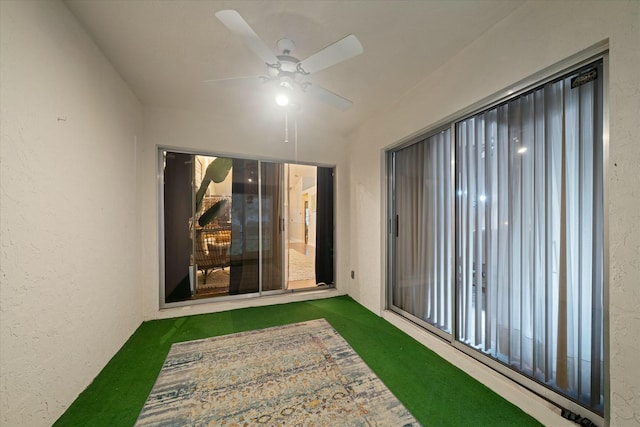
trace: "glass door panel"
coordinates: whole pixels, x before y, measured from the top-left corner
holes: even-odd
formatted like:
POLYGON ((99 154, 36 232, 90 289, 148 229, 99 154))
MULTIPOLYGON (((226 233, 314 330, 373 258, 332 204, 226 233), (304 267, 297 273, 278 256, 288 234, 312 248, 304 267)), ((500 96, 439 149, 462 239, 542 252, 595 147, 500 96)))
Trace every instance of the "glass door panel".
POLYGON ((230 278, 229 291, 230 295, 259 292, 259 254, 260 238, 259 229, 260 217, 258 187, 258 160, 233 159, 232 184, 231 231, 230 262, 230 278))
POLYGON ((261 225, 262 247, 262 291, 283 290, 284 282, 283 271, 284 213, 284 164, 262 162, 260 166, 261 184, 261 225))
POLYGON ((233 160, 228 158, 204 156, 194 156, 194 184, 193 188, 195 196, 194 235, 194 248, 197 283, 193 298, 202 298, 229 295, 230 269, 231 221, 232 195, 232 182, 233 160))
POLYGON ((450 129, 447 129, 421 141, 391 153, 393 169, 392 195, 393 207, 391 214, 393 225, 391 231, 391 251, 393 258, 391 262, 391 289, 390 302, 393 308, 411 316, 419 322, 423 322, 447 333, 451 333, 452 273, 451 242, 452 237, 450 129))
POLYGON ((311 212, 305 208, 305 201, 307 206, 310 199, 316 200, 317 194, 317 169, 321 169, 314 166, 294 164, 286 164, 288 185, 287 190, 287 203, 286 214, 287 218, 285 230, 286 248, 287 284, 287 289, 302 289, 316 286, 316 254, 317 242, 315 238, 316 234, 316 208, 311 212))

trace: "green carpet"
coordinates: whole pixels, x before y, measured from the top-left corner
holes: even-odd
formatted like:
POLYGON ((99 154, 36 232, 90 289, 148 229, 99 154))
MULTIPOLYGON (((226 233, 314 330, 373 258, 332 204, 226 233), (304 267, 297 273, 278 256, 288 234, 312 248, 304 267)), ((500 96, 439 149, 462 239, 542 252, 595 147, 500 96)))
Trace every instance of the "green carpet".
POLYGON ((537 421, 457 368, 447 362, 383 319, 375 315, 346 296, 327 299, 265 307, 255 307, 218 313, 144 322, 96 378, 54 425, 63 426, 133 426, 158 375, 172 343, 186 341, 320 318, 325 318, 342 336, 395 395, 424 426, 464 426, 473 425, 514 426, 540 425, 537 421))

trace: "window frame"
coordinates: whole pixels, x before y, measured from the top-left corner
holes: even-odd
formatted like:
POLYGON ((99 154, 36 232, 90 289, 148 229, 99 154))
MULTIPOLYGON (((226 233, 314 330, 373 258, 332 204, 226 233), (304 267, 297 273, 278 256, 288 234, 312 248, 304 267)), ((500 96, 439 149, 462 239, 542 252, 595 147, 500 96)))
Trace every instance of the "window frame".
MULTIPOLYGON (((306 165, 332 169, 334 174, 333 193, 333 209, 334 219, 336 215, 336 207, 337 189, 335 177, 337 176, 337 166, 330 164, 303 162, 244 155, 240 154, 193 149, 172 146, 156 145, 156 152, 157 159, 156 164, 157 213, 158 251, 158 297, 159 309, 162 310, 216 303, 226 303, 239 300, 260 298, 279 295, 284 295, 296 292, 285 288, 273 290, 262 290, 262 266, 259 267, 259 287, 257 292, 246 293, 198 299, 189 299, 181 301, 165 302, 165 251, 164 228, 165 224, 164 211, 164 152, 171 152, 196 156, 215 157, 221 157, 256 161, 260 172, 262 163, 277 163, 306 165)), ((336 224, 334 220, 333 233, 333 254, 334 283, 324 289, 333 289, 337 288, 336 279, 336 241, 336 224)), ((323 289, 319 287, 317 289, 309 288, 301 289, 305 291, 314 291, 323 289)), ((259 223, 259 234, 262 235, 262 224, 259 223)), ((259 242, 260 254, 262 250, 262 238, 259 242)), ((261 185, 258 185, 259 195, 261 190, 261 185)), ((262 199, 258 197, 260 205, 262 199)))

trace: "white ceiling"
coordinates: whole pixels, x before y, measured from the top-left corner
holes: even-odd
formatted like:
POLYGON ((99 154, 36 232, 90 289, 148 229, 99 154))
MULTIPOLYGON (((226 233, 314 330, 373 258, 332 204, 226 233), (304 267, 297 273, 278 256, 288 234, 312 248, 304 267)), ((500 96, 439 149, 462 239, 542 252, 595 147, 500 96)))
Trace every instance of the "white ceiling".
POLYGON ((206 85, 202 80, 266 74, 266 66, 213 15, 217 10, 236 9, 272 50, 277 54, 276 41, 286 36, 296 42, 296 50, 291 54, 301 60, 352 32, 358 37, 364 48, 364 54, 309 76, 309 80, 353 101, 353 107, 345 113, 310 98, 304 100, 302 113, 308 125, 345 135, 356 129, 377 111, 388 107, 451 57, 522 4, 524 0, 372 0, 311 1, 124 0, 67 0, 66 3, 144 105, 208 112, 226 117, 252 118, 275 106, 262 87, 250 84, 206 85))

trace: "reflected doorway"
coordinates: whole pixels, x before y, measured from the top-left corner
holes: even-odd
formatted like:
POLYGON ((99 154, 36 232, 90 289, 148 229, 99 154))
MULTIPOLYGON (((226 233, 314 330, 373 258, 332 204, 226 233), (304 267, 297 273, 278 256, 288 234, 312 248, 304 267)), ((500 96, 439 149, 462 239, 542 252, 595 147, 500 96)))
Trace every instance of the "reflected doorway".
POLYGON ((316 210, 311 208, 315 206, 315 200, 317 193, 317 167, 308 165, 288 164, 286 170, 288 185, 286 216, 288 227, 285 234, 287 252, 286 256, 287 280, 287 289, 302 289, 316 286, 315 258, 316 254, 316 210))

